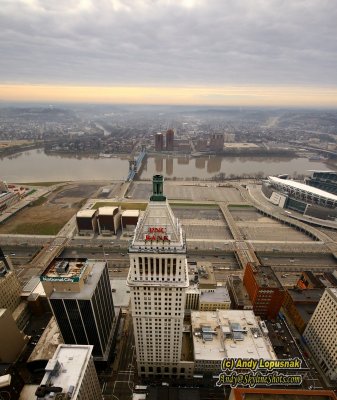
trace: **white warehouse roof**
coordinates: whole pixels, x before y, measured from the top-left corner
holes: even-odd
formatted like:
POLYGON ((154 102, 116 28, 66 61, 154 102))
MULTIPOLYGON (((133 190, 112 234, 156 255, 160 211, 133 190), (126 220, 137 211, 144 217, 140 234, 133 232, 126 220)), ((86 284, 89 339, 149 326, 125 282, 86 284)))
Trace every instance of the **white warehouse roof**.
POLYGON ((82 218, 92 218, 95 214, 97 210, 93 209, 88 209, 90 210, 81 210, 77 212, 76 216, 82 218))
POLYGON ((276 183, 277 184, 286 186, 313 194, 322 198, 325 198, 329 200, 336 201, 337 201, 337 196, 323 190, 298 182, 291 180, 286 179, 282 179, 275 177, 269 176, 268 179, 272 182, 276 183))
POLYGON ((98 215, 113 216, 116 209, 118 209, 118 207, 104 206, 106 207, 100 207, 98 210, 98 215))
POLYGON ((138 210, 126 210, 122 212, 122 217, 139 217, 140 213, 140 211, 138 210))

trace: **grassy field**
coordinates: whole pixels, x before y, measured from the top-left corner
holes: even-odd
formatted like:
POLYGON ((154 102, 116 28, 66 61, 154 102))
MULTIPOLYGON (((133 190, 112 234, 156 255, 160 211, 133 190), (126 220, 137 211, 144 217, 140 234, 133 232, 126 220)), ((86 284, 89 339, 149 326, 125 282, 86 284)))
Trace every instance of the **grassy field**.
POLYGON ((38 206, 44 204, 47 200, 47 198, 43 196, 39 197, 38 199, 31 203, 32 206, 38 206))
POLYGON ((60 231, 64 224, 63 222, 59 223, 46 223, 32 222, 30 223, 26 223, 18 224, 15 228, 15 233, 17 234, 38 235, 55 235, 60 231))
POLYGON ((21 183, 17 183, 17 185, 36 186, 51 186, 63 183, 67 183, 68 182, 61 181, 59 182, 37 182, 21 183))

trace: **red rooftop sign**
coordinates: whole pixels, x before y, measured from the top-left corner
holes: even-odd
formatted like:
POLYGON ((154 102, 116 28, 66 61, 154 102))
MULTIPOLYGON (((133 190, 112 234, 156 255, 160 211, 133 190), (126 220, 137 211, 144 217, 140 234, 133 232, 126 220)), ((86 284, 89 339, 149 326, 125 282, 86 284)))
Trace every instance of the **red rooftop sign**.
POLYGON ((170 240, 166 233, 166 228, 162 227, 149 227, 148 230, 148 234, 145 235, 145 241, 170 241, 170 240))

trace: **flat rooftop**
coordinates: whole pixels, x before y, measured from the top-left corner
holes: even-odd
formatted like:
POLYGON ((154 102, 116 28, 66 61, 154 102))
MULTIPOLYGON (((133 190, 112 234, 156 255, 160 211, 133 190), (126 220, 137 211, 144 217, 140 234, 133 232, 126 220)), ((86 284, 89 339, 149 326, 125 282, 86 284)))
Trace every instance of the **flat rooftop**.
POLYGON ((108 216, 112 216, 114 215, 116 210, 118 210, 118 207, 110 207, 106 206, 104 207, 100 207, 98 210, 98 214, 99 216, 101 215, 108 216))
POLYGON ((41 275, 40 278, 41 281, 55 281, 59 279, 67 282, 72 281, 79 281, 81 277, 84 272, 88 267, 88 260, 85 258, 80 258, 76 259, 72 258, 55 258, 49 265, 41 275))
POLYGON ((215 277, 214 272, 212 267, 212 263, 203 261, 204 262, 197 262, 197 269, 199 281, 199 286, 201 289, 204 284, 206 286, 211 285, 216 286, 217 283, 215 277))
POLYGON ((214 292, 207 292, 201 293, 200 298, 200 302, 205 303, 213 303, 230 302, 230 297, 228 291, 226 287, 218 287, 216 288, 215 288, 214 292))
POLYGON ((269 266, 260 265, 252 269, 256 271, 254 274, 255 278, 258 283, 260 287, 266 286, 272 288, 278 288, 282 289, 282 286, 273 269, 269 266))
POLYGON ((86 280, 80 292, 71 292, 59 291, 55 291, 50 295, 50 299, 73 299, 84 300, 91 299, 96 287, 105 267, 106 263, 102 261, 98 262, 94 261, 88 261, 88 266, 90 269, 90 274, 86 280))
MULTIPOLYGON (((67 393, 70 386, 74 386, 73 398, 76 398, 89 361, 90 359, 93 347, 92 345, 72 345, 61 344, 58 347, 52 359, 48 363, 46 367, 46 372, 41 382, 41 385, 45 384, 50 379, 53 386, 62 387, 63 393, 67 393), (57 369, 59 374, 51 373, 57 369), (58 370, 58 365, 62 365, 61 366, 58 370)), ((49 398, 49 393, 41 399, 45 399, 49 398)))
POLYGON ((79 218, 92 218, 95 214, 98 211, 95 209, 88 209, 86 210, 81 210, 77 212, 76 217, 79 218))
POLYGON ((122 212, 122 217, 139 217, 140 215, 140 211, 138 210, 126 210, 122 212))
POLYGON ((220 310, 213 312, 191 311, 191 318, 195 361, 202 360, 211 360, 220 361, 224 358, 252 358, 257 359, 261 358, 268 359, 277 359, 276 355, 274 351, 268 336, 265 336, 259 324, 259 320, 251 310, 220 310))
POLYGON ((288 289, 288 292, 292 299, 295 303, 315 303, 317 304, 321 298, 324 292, 324 289, 320 288, 315 288, 313 289, 288 289))
POLYGON ((53 316, 44 330, 38 342, 30 356, 28 362, 39 360, 48 360, 52 358, 58 346, 64 342, 60 333, 58 325, 54 317, 53 316))

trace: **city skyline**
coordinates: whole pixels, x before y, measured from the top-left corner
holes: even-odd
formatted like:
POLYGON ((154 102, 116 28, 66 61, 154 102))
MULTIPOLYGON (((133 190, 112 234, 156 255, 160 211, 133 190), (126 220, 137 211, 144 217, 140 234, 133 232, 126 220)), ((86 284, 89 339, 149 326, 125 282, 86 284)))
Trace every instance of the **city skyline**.
POLYGON ((34 0, 16 0, 2 4, 0 13, 2 63, 0 67, 0 102, 35 101, 146 104, 169 104, 262 106, 266 105, 281 106, 337 107, 337 86, 335 62, 336 46, 336 8, 333 2, 303 1, 298 0, 288 3, 276 0, 252 2, 244 0, 227 2, 198 0, 166 1, 139 0, 130 2, 117 0, 101 1, 54 2, 34 0))

